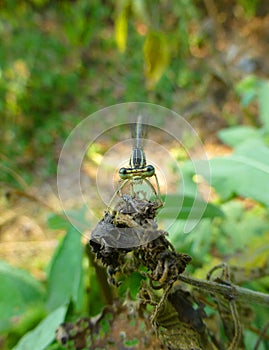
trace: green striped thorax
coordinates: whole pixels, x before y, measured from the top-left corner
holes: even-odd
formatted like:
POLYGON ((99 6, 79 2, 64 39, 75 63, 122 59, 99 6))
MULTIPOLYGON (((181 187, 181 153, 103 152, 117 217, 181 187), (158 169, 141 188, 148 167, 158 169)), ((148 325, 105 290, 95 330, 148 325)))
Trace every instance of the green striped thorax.
POLYGON ((134 141, 133 144, 133 150, 130 159, 129 164, 129 168, 124 168, 124 167, 119 170, 119 175, 122 180, 132 179, 135 180, 144 179, 153 176, 155 173, 155 168, 151 165, 146 165, 146 158, 145 154, 143 150, 143 140, 146 136, 146 126, 142 122, 142 118, 143 117, 139 116, 137 122, 133 125, 132 132, 132 137, 134 141))

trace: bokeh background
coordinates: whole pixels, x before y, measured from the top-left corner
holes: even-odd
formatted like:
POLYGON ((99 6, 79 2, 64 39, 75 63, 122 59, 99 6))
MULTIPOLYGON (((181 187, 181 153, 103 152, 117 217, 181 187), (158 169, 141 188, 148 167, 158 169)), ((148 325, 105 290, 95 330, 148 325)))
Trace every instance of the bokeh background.
MULTIPOLYGON (((74 127, 88 115, 110 105, 135 101, 155 103, 171 109, 182 115, 198 133, 212 162, 213 172, 212 200, 215 210, 209 211, 194 235, 179 239, 177 233, 184 219, 179 220, 177 229, 170 231, 177 249, 189 252, 194 258, 193 272, 199 277, 211 266, 226 259, 251 271, 255 266, 263 270, 257 281, 247 284, 268 293, 268 250, 269 240, 268 197, 269 73, 269 3, 264 0, 181 0, 177 1, 117 0, 113 2, 103 0, 52 1, 46 0, 16 1, 1 1, 0 8, 0 173, 1 192, 0 243, 1 259, 0 304, 3 309, 0 316, 0 347, 7 349, 15 345, 18 340, 62 303, 52 301, 57 277, 53 276, 53 266, 57 265, 67 228, 61 215, 61 208, 57 195, 56 173, 58 160, 63 143, 74 127), (235 153, 250 159, 246 167, 235 166, 235 153), (33 299, 39 306, 34 313, 31 308, 33 299), (225 218, 219 218, 219 210, 226 214, 225 218), (222 162, 222 156, 232 157, 222 162)), ((97 314, 107 299, 93 301, 103 287, 95 283, 96 271, 84 256, 77 242, 80 252, 77 259, 88 276, 84 286, 78 288, 81 296, 86 287, 92 292, 81 298, 77 306, 78 314, 97 314)), ((114 134, 88 150, 87 174, 94 179, 95 171, 105 151, 122 136, 114 134)), ((185 176, 193 179, 192 171, 188 167, 186 154, 169 146, 180 164, 185 166, 185 176)), ((257 311, 256 330, 268 316, 268 310, 257 311)), ((248 344, 255 344, 255 332, 248 331, 248 344)), ((57 269, 62 272, 69 258, 67 254, 57 269)), ((263 343, 261 349, 269 349, 268 340, 263 343)), ((97 203, 96 210, 102 215, 97 203)))

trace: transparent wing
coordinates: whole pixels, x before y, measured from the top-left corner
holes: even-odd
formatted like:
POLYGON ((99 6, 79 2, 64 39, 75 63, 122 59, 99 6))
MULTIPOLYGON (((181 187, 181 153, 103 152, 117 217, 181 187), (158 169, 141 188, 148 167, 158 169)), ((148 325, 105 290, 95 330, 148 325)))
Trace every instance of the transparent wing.
POLYGON ((146 124, 146 120, 144 116, 138 114, 137 121, 135 122, 130 123, 131 132, 131 136, 133 140, 133 148, 143 149, 144 143, 144 139, 146 139, 148 132, 148 125, 146 124))

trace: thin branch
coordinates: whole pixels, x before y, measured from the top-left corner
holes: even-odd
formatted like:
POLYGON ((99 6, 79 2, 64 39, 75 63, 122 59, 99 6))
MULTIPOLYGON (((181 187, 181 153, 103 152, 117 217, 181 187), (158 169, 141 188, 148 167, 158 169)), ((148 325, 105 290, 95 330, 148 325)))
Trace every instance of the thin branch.
MULTIPOLYGON (((232 298, 229 296, 225 298, 228 299, 230 310, 234 325, 234 336, 231 344, 229 345, 228 350, 235 350, 239 348, 240 340, 241 342, 242 333, 242 329, 236 304, 236 300, 232 297, 232 298)), ((217 265, 210 270, 207 275, 207 280, 212 282, 216 282, 216 280, 212 279, 214 271, 215 272, 220 269, 222 270, 222 278, 225 284, 231 285, 231 275, 229 266, 225 263, 222 263, 217 265)))
POLYGON ((26 198, 34 202, 36 202, 48 209, 52 212, 57 214, 57 215, 65 217, 64 216, 64 215, 60 213, 57 209, 51 206, 46 202, 41 199, 41 198, 27 190, 23 190, 11 189, 8 193, 9 196, 16 195, 14 196, 22 197, 26 198))
POLYGON ((158 304, 155 309, 154 313, 151 320, 151 322, 155 327, 155 323, 157 319, 158 313, 160 312, 164 305, 168 295, 171 289, 173 284, 168 284, 165 288, 163 292, 162 296, 158 304))
POLYGON ((269 329, 269 321, 263 328, 260 333, 259 337, 255 345, 254 350, 258 350, 260 344, 263 338, 265 338, 267 330, 269 329))
POLYGON ((235 301, 239 302, 254 303, 262 305, 269 307, 269 294, 254 291, 241 287, 235 285, 230 283, 219 283, 211 281, 200 280, 195 278, 188 277, 183 275, 179 275, 178 280, 191 285, 205 290, 211 293, 216 293, 235 300, 235 301))
POLYGON ((242 329, 241 325, 237 308, 236 304, 234 300, 231 300, 229 304, 233 320, 234 324, 234 337, 231 344, 229 346, 228 350, 234 350, 238 349, 241 340, 242 334, 242 329))
POLYGON ((0 164, 0 168, 4 169, 4 171, 12 176, 17 182, 20 186, 26 190, 30 188, 29 187, 27 183, 20 174, 15 171, 11 168, 3 164, 0 164))

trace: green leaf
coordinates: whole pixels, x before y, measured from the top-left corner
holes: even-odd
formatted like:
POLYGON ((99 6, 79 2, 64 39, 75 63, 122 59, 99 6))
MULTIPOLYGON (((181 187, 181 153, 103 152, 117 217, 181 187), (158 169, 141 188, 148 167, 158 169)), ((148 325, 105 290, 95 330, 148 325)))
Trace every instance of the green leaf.
POLYGON ((129 13, 130 1, 128 0, 118 1, 118 9, 117 14, 115 20, 115 38, 118 48, 121 53, 125 52, 127 40, 128 32, 128 19, 129 13))
POLYGON ((192 231, 188 234, 184 233, 184 227, 186 226, 187 222, 183 220, 176 220, 173 225, 169 227, 169 238, 177 250, 183 252, 189 252, 187 253, 193 257, 193 261, 204 261, 210 254, 210 249, 212 242, 212 220, 208 219, 203 219, 194 227, 192 231))
POLYGON ((122 282, 119 288, 119 294, 122 296, 124 296, 127 290, 128 291, 129 291, 132 298, 135 300, 139 291, 141 286, 141 281, 145 278, 138 272, 133 272, 133 273, 125 278, 122 282))
POLYGON ((207 203, 201 199, 194 197, 188 196, 184 196, 179 194, 173 195, 175 194, 170 194, 165 197, 165 205, 163 209, 158 213, 158 218, 165 219, 184 219, 182 220, 188 219, 191 212, 192 212, 192 219, 213 218, 219 216, 223 216, 223 212, 216 206, 210 203, 207 203))
POLYGON ((86 218, 88 209, 86 205, 84 205, 79 209, 75 209, 65 210, 65 213, 61 214, 50 214, 47 221, 49 228, 55 230, 59 230, 59 229, 67 231, 72 224, 74 224, 76 228, 82 231, 85 231, 85 229, 89 228, 90 224, 89 220, 86 218))
POLYGON ((247 126, 235 126, 225 129, 224 129, 218 132, 218 135, 221 141, 228 145, 232 147, 234 147, 247 140, 252 139, 261 139, 261 135, 258 129, 253 127, 247 126))
POLYGON ((241 103, 243 107, 247 107, 257 96, 258 92, 258 86, 259 82, 257 77, 253 75, 250 75, 240 81, 235 87, 236 91, 241 98, 241 103))
POLYGON ((67 230, 70 225, 70 224, 66 217, 60 215, 54 214, 50 214, 48 217, 47 223, 49 228, 54 230, 63 229, 67 230))
POLYGON ((169 48, 165 34, 161 32, 149 31, 147 34, 143 49, 144 54, 145 66, 145 74, 147 81, 148 87, 151 88, 156 84, 163 74, 169 63, 170 57, 169 48))
POLYGON ((269 131, 269 81, 261 81, 259 85, 258 95, 259 113, 259 117, 265 128, 269 131))
POLYGON ((236 201, 231 200, 223 205, 223 210, 225 214, 225 220, 222 221, 221 225, 218 225, 219 233, 220 237, 216 240, 216 246, 223 255, 231 254, 241 251, 241 254, 236 254, 230 264, 237 265, 244 261, 244 266, 250 268, 254 266, 257 267, 265 265, 268 258, 269 243, 268 228, 268 221, 267 210, 264 208, 256 206, 251 209, 245 210, 243 202, 235 200, 236 201))
POLYGON ((80 282, 82 277, 82 265, 83 247, 81 241, 81 235, 71 224, 66 234, 59 246, 53 258, 48 278, 48 296, 47 305, 50 310, 54 309, 69 302, 70 300, 77 301, 79 293, 80 282))
POLYGON ((131 347, 135 346, 139 344, 139 340, 137 339, 133 339, 131 340, 126 340, 125 342, 125 346, 131 347))
POLYGON ((268 163, 269 157, 269 148, 260 140, 250 140, 238 146, 233 154, 229 156, 217 158, 210 160, 211 172, 211 184, 225 201, 236 194, 245 197, 249 197, 269 207, 269 198, 267 190, 269 181, 269 167, 268 163))
POLYGON ((67 309, 67 306, 61 306, 53 312, 46 317, 35 329, 25 335, 13 349, 14 350, 30 350, 28 349, 42 350, 46 348, 55 338, 55 333, 56 329, 64 320, 67 309))
POLYGON ((13 267, 2 261, 0 261, 0 311, 1 309, 0 318, 0 330, 8 329, 10 325, 9 321, 12 316, 20 315, 26 311, 31 305, 38 303, 44 300, 44 290, 42 285, 35 279, 25 271, 17 269, 13 267))
POLYGON ((133 15, 136 20, 145 24, 149 23, 150 21, 149 15, 147 7, 147 3, 143 0, 135 0, 137 1, 132 1, 131 5, 132 7, 132 13, 133 15))

